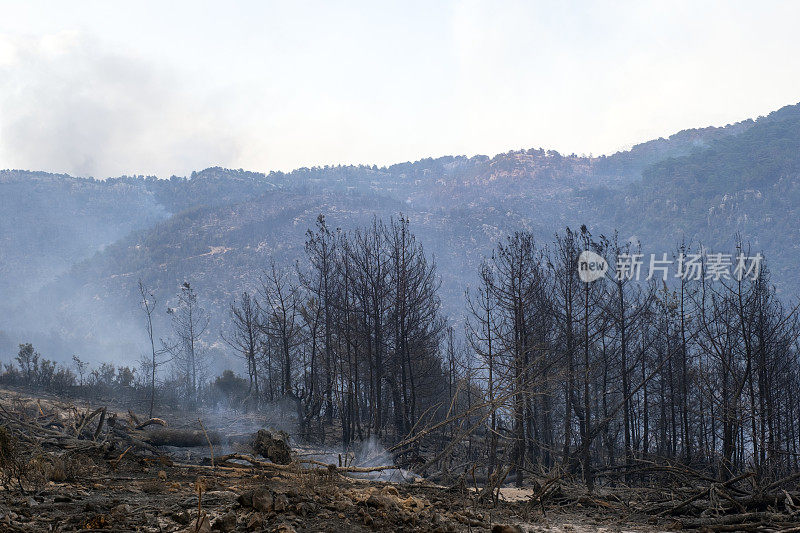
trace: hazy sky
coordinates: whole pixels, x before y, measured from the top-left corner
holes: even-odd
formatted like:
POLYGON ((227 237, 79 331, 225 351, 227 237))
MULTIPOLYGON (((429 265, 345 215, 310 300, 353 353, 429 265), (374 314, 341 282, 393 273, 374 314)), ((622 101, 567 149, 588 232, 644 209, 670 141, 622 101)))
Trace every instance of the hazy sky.
POLYGON ((385 164, 447 154, 488 154, 539 146, 569 153, 608 153, 689 127, 726 124, 800 101, 799 2, 416 2, 109 2, 0 2, 0 168, 38 169, 99 177, 124 174, 182 175, 213 165, 264 171, 322 164, 351 163, 385 164))

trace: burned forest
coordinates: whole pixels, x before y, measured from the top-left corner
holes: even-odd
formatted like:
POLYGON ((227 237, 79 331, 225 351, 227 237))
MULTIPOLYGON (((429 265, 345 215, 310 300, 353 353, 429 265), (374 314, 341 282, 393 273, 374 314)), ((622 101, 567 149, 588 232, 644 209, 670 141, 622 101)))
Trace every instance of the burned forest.
POLYGON ((800 533, 800 71, 798 67, 800 2, 528 0, 330 1, 0 0, 0 532, 283 533, 653 533, 666 531, 800 533))
POLYGON ((90 365, 76 356, 68 366, 43 358, 31 344, 23 344, 0 376, 0 467, 4 484, 3 530, 279 531, 358 530, 479 531, 536 531, 554 522, 588 530, 617 525, 640 530, 680 529, 769 531, 795 527, 800 509, 800 376, 798 366, 798 306, 777 296, 766 259, 746 270, 744 241, 718 257, 686 243, 669 252, 683 275, 653 270, 645 277, 624 261, 644 255, 615 236, 593 235, 586 226, 547 237, 521 231, 505 236, 481 263, 475 284, 464 293, 462 316, 445 317, 439 295, 442 276, 405 217, 378 219, 351 231, 331 228, 322 214, 306 235, 304 258, 291 265, 269 260, 254 286, 231 300, 221 340, 242 365, 212 376, 207 336, 217 327, 190 279, 176 287, 176 297, 166 306, 139 280, 138 289, 142 333, 150 350, 136 366, 90 365), (609 273, 587 283, 578 258, 587 251, 612 260, 609 273), (155 331, 159 313, 169 319, 170 331, 155 331), (723 273, 718 264, 723 255, 734 269, 723 273))

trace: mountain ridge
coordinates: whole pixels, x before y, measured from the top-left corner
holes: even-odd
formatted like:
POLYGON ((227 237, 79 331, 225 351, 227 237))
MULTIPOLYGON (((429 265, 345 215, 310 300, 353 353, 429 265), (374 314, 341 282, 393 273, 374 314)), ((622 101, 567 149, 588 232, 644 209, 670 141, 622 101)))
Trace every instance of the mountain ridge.
POLYGON ((289 265, 302 253, 304 233, 323 212, 332 226, 350 229, 378 216, 386 219, 404 213, 422 242, 438 261, 446 312, 456 320, 463 302, 463 291, 473 278, 481 259, 505 234, 518 229, 530 229, 545 243, 556 229, 586 223, 601 233, 618 229, 625 238, 635 237, 659 251, 671 251, 680 237, 726 246, 737 229, 758 244, 777 250, 776 271, 785 271, 795 251, 775 229, 800 213, 784 205, 795 197, 799 157, 791 150, 800 137, 800 106, 794 104, 762 117, 721 127, 695 128, 633 146, 629 151, 593 158, 541 149, 511 151, 493 156, 445 156, 385 166, 349 165, 302 168, 292 171, 263 173, 211 167, 184 177, 123 176, 101 180, 23 171, 0 171, 0 264, 0 289, 7 296, 0 305, 6 337, 43 343, 52 356, 64 358, 74 351, 112 353, 121 358, 133 359, 141 338, 135 287, 139 277, 155 289, 161 302, 167 302, 184 279, 192 280, 222 326, 228 301, 239 291, 257 284, 258 272, 272 256, 289 265), (721 202, 720 189, 687 188, 684 174, 694 167, 709 175, 723 174, 728 163, 744 171, 775 175, 760 159, 735 156, 750 150, 779 155, 789 173, 775 180, 782 184, 767 197, 785 210, 785 215, 758 222, 751 219, 764 208, 763 199, 747 196, 738 181, 726 192, 728 199, 721 202), (38 251, 24 246, 50 234, 53 246, 38 251), (682 200, 691 204, 674 210, 682 200))

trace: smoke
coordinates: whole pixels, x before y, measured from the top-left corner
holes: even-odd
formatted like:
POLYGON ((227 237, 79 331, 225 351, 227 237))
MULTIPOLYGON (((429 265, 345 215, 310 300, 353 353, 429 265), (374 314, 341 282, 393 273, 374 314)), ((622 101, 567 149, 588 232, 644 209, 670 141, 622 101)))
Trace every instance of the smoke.
MULTIPOLYGON (((326 446, 305 442, 300 433, 296 412, 293 402, 285 399, 262 404, 256 413, 243 413, 239 410, 221 406, 202 413, 204 426, 222 435, 223 443, 219 449, 219 453, 227 453, 239 451, 250 453, 249 443, 256 432, 261 429, 276 430, 282 431, 289 435, 289 443, 301 459, 311 459, 335 465, 365 467, 378 467, 394 464, 394 457, 374 435, 362 441, 356 441, 346 449, 341 446, 326 446)), ((350 475, 357 478, 398 483, 414 481, 418 477, 414 473, 404 469, 390 469, 366 473, 351 473, 350 475)), ((202 446, 194 450, 201 456, 207 452, 202 446)))
MULTIPOLYGON (((393 456, 376 437, 372 436, 361 442, 356 441, 349 449, 339 448, 332 448, 321 450, 314 446, 307 446, 302 448, 305 452, 305 456, 313 459, 331 464, 342 464, 342 466, 373 467, 392 465, 394 461, 393 456)), ((376 481, 396 482, 397 483, 414 481, 418 476, 407 470, 399 468, 365 473, 354 473, 348 474, 354 477, 376 481)))
POLYGON ((187 96, 180 74, 132 56, 106 49, 99 43, 77 32, 66 32, 37 38, 0 36, 0 160, 5 167, 64 172, 80 176, 105 177, 124 174, 188 174, 193 169, 234 162, 239 147, 224 120, 201 100, 187 96))

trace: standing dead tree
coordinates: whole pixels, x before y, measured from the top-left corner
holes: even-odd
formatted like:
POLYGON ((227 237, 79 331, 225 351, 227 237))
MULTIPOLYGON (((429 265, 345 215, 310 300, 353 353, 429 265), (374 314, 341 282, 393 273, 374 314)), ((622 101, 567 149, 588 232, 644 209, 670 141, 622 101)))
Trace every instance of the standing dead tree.
POLYGON ((258 356, 264 341, 263 336, 261 309, 256 299, 247 292, 243 292, 238 304, 234 301, 230 307, 231 331, 227 335, 223 332, 221 336, 230 347, 246 361, 249 383, 246 401, 248 408, 258 409, 261 396, 259 387, 258 356))
POLYGON ((156 391, 157 371, 158 367, 167 362, 159 358, 164 355, 164 350, 157 350, 155 346, 155 339, 153 321, 153 315, 157 306, 157 300, 153 292, 147 288, 141 278, 138 283, 139 292, 141 299, 140 304, 145 316, 145 325, 151 350, 150 357, 143 360, 141 365, 149 377, 149 402, 148 415, 152 419, 156 398, 156 391))
POLYGON ((176 369, 183 384, 185 399, 190 406, 195 406, 198 401, 198 387, 202 380, 205 372, 206 356, 201 340, 209 325, 209 319, 204 308, 199 304, 196 292, 189 282, 184 282, 181 286, 177 299, 177 306, 169 308, 167 312, 172 316, 173 332, 176 338, 173 342, 162 342, 165 350, 172 354, 176 369))

